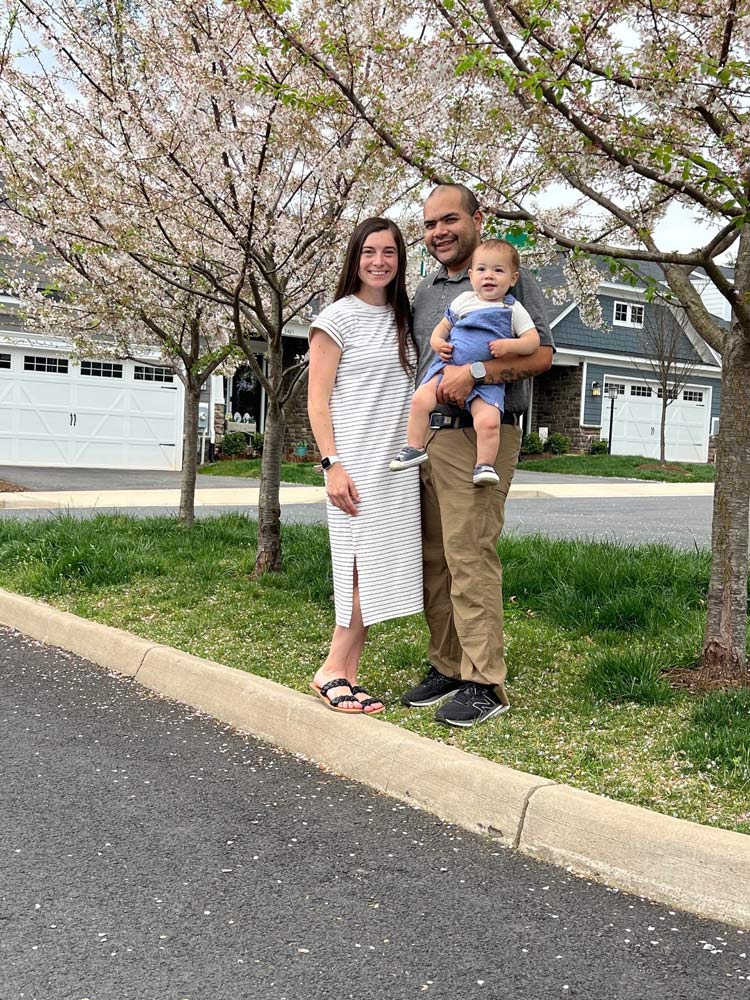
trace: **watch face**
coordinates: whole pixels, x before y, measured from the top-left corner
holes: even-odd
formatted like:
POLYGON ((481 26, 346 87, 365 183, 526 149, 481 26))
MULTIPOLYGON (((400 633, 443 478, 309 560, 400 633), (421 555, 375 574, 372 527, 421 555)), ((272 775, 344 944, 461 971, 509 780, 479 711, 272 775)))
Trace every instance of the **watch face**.
POLYGON ((473 378, 478 379, 483 379, 486 375, 486 368, 482 362, 474 362, 470 367, 470 372, 473 378))
POLYGON ((330 458, 324 456, 321 460, 321 465, 324 470, 326 470, 331 467, 329 466, 331 465, 330 458))

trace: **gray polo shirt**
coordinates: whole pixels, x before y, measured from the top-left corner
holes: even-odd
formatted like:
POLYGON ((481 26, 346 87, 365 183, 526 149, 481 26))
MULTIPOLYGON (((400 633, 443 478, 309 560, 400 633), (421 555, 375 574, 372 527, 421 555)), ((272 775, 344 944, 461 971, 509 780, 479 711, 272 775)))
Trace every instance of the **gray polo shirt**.
MULTIPOLYGON (((434 356, 429 344, 431 335, 435 327, 444 316, 446 308, 455 297, 464 292, 473 290, 466 270, 449 277, 446 267, 442 265, 420 282, 413 299, 413 332, 419 351, 417 381, 418 385, 434 356)), ((555 347, 546 314, 540 284, 527 269, 521 268, 518 282, 510 291, 530 313, 539 334, 541 345, 555 347)), ((528 408, 530 401, 530 382, 529 379, 506 383, 505 411, 509 413, 522 414, 528 408)))

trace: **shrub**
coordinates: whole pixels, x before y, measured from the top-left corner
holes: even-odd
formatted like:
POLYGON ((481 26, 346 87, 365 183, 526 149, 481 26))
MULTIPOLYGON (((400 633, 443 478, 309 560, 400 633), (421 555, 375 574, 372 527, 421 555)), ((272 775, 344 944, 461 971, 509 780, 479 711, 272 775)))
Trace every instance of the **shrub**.
POLYGON ((245 454, 247 450, 247 441, 246 436, 243 432, 235 431, 226 433, 222 439, 220 445, 222 454, 227 457, 232 457, 245 454))
POLYGON ((585 678, 585 684, 594 696, 611 702, 628 701, 651 705, 662 704, 672 699, 673 691, 661 675, 665 657, 657 651, 634 648, 627 650, 604 650, 594 658, 585 678))
POLYGON ((530 432, 523 437, 521 451, 526 454, 541 454, 543 451, 543 444, 537 432, 530 432))
POLYGON ((255 432, 252 434, 251 441, 252 447, 255 453, 259 455, 263 454, 264 436, 262 432, 255 432))
POLYGON ((608 443, 606 439, 591 439, 588 446, 588 453, 592 455, 607 454, 608 452, 608 443))
POLYGON ((543 446, 543 450, 552 454, 560 455, 569 453, 571 443, 569 437, 558 432, 554 432, 548 436, 543 446))

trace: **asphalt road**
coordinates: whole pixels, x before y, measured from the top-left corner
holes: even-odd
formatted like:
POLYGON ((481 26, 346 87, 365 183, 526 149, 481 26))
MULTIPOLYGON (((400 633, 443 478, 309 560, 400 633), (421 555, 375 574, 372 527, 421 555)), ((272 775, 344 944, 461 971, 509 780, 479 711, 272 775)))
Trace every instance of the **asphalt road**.
MULTIPOLYGON (((602 497, 590 499, 510 499, 506 506, 505 533, 532 534, 537 533, 556 538, 577 538, 614 541, 635 545, 658 542, 681 548, 710 548, 711 539, 712 498, 707 496, 648 498, 602 497)), ((0 466, 0 479, 18 483, 32 490, 141 489, 179 488, 180 473, 101 470, 52 469, 0 466)), ((285 505, 282 509, 282 520, 298 523, 326 524, 325 505, 317 504, 285 505)), ((550 482, 598 483, 605 488, 608 480, 592 477, 558 476, 519 470, 513 479, 516 485, 550 482)), ((199 489, 257 487, 257 481, 237 478, 198 476, 199 489)), ((0 509, 0 517, 33 520, 57 515, 57 511, 0 509)), ((227 511, 237 511, 254 516, 257 508, 246 506, 198 508, 197 517, 211 517, 227 511)), ((170 507, 128 508, 128 513, 140 517, 173 515, 176 511, 170 507)), ((72 509, 72 516, 89 517, 93 511, 72 509)), ((103 508, 97 508, 96 513, 108 512, 103 508)))
POLYGON ((75 657, 0 628, 0 752, 3 762, 0 808, 0 992, 2 1000, 400 1000, 425 996, 437 1000, 545 1000, 574 997, 596 1000, 699 1000, 750 996, 750 934, 633 898, 514 854, 218 724, 75 657))

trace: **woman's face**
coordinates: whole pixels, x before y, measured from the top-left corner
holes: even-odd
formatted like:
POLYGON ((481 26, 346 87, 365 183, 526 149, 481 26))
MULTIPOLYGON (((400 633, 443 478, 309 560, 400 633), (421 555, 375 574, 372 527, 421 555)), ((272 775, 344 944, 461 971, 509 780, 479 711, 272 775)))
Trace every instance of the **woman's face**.
POLYGON ((398 269, 398 250, 395 238, 391 231, 387 229, 370 234, 364 242, 360 255, 358 274, 360 285, 375 291, 385 289, 396 276, 398 269))

